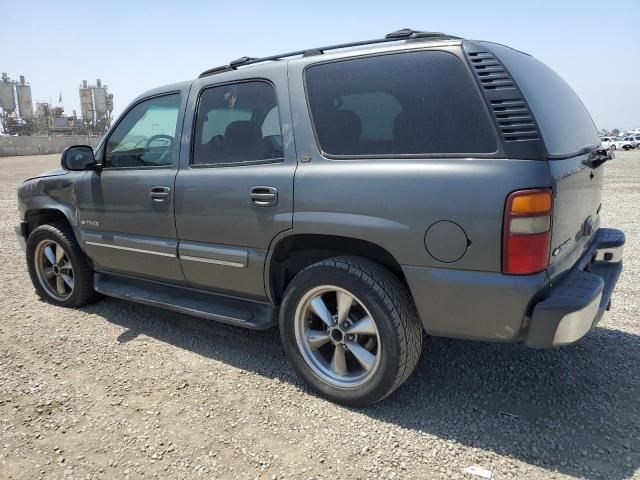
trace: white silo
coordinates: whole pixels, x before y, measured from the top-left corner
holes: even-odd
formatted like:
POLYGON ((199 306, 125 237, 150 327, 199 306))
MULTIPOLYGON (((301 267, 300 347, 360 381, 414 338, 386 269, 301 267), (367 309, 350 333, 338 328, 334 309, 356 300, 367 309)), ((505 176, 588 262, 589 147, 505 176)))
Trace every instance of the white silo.
POLYGON ((94 121, 94 109, 93 104, 92 89, 87 87, 87 81, 83 79, 83 83, 79 90, 80 100, 82 117, 84 122, 88 124, 94 121))
POLYGON ((100 79, 97 79, 97 87, 92 87, 95 109, 97 117, 104 117, 107 113, 107 101, 106 86, 103 87, 100 79))
POLYGON ((0 106, 6 113, 11 114, 15 111, 16 107, 14 92, 14 86, 13 82, 11 82, 6 73, 2 73, 2 77, 0 80, 0 106))
POLYGON ((31 89, 30 85, 26 83, 24 76, 20 76, 20 83, 16 84, 16 94, 17 98, 20 117, 26 120, 32 119, 34 115, 33 108, 31 89))

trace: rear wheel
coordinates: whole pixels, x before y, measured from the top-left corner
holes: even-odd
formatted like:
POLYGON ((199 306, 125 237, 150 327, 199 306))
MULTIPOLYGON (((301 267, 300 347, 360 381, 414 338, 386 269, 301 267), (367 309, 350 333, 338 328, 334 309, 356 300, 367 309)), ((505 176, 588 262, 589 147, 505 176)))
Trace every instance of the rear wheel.
POLYGON ((415 368, 421 351, 422 328, 412 301, 406 289, 391 272, 376 263, 355 257, 335 257, 307 267, 294 278, 287 288, 281 310, 280 329, 284 350, 299 375, 315 390, 332 401, 355 406, 366 406, 382 400, 402 384, 415 368))
POLYGON ((38 294, 41 298, 52 304, 69 307, 79 307, 90 303, 99 297, 93 288, 93 272, 89 265, 86 257, 80 248, 70 228, 63 224, 48 224, 37 227, 28 237, 26 251, 28 267, 31 279, 38 294))

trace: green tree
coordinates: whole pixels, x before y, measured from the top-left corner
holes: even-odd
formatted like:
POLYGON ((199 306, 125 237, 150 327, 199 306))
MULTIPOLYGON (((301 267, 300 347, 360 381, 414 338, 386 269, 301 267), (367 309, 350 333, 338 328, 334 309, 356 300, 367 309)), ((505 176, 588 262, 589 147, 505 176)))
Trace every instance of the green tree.
POLYGON ((620 134, 620 130, 618 128, 614 128, 611 132, 612 132, 612 135, 617 136, 620 134))

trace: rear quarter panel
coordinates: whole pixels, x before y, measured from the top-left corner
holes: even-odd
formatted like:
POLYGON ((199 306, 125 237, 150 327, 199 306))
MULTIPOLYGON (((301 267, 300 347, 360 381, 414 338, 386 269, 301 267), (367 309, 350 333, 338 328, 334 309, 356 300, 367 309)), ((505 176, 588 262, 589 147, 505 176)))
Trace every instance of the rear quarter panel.
MULTIPOLYGON (((503 211, 507 195, 517 189, 550 186, 548 163, 543 161, 496 158, 388 158, 341 160, 325 158, 317 145, 308 111, 304 81, 304 68, 315 61, 312 57, 291 61, 289 65, 289 84, 297 154, 299 159, 310 160, 299 162, 294 184, 295 198, 293 233, 320 233, 361 238, 377 244, 389 251, 400 264, 481 271, 497 272, 501 271, 501 240, 503 211), (448 220, 462 226, 470 243, 465 255, 457 261, 449 263, 440 262, 429 255, 424 243, 427 228, 439 220, 448 220)), ((460 47, 440 47, 457 55, 466 66, 460 47)), ((340 58, 341 54, 323 55, 322 61, 340 58)))
POLYGON ((312 233, 358 238, 377 244, 389 252, 401 264, 426 332, 436 335, 512 342, 520 336, 529 303, 548 280, 546 272, 526 277, 508 277, 501 274, 502 221, 506 198, 514 190, 550 186, 548 162, 537 160, 493 158, 388 158, 341 160, 325 158, 317 145, 307 106, 302 72, 310 59, 301 59, 290 62, 289 76, 296 145, 299 162, 294 181, 295 200, 292 234, 312 233), (432 257, 425 246, 425 234, 430 226, 444 219, 461 226, 468 240, 467 252, 456 261, 444 262, 432 257))
POLYGON ((400 264, 444 268, 496 272, 501 270, 502 220, 506 196, 512 191, 523 188, 549 186, 549 176, 545 162, 518 160, 489 159, 363 160, 340 161, 324 159, 317 151, 311 162, 300 165, 295 177, 295 191, 294 232, 340 235, 368 240, 381 246, 391 253, 400 264), (457 261, 447 263, 438 261, 429 254, 425 246, 425 234, 430 225, 443 219, 456 223, 465 231, 469 244, 465 255, 457 261))
POLYGON ((547 273, 524 276, 505 276, 501 272, 502 219, 506 195, 519 188, 547 186, 549 182, 546 162, 521 160, 473 159, 468 160, 436 159, 417 161, 334 161, 315 156, 311 163, 301 165, 296 174, 295 185, 296 198, 292 233, 314 233, 360 238, 377 244, 386 249, 400 263, 425 330, 431 335, 506 342, 519 340, 531 302, 548 281, 547 273), (425 234, 430 225, 441 220, 449 220, 461 226, 466 233, 469 245, 463 257, 454 262, 444 263, 432 257, 425 246, 425 234))

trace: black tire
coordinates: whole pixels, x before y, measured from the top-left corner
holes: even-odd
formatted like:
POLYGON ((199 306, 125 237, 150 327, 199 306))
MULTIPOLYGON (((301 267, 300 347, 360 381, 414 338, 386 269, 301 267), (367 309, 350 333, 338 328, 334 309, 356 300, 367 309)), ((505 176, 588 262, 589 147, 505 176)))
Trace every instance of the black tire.
POLYGON ((612 144, 610 148, 615 151, 617 148, 615 144, 612 144))
POLYGON ((70 227, 62 223, 54 223, 39 226, 31 232, 26 243, 26 252, 28 268, 31 279, 37 293, 42 299, 54 305, 75 308, 89 304, 101 297, 94 289, 93 278, 93 273, 86 256, 79 246, 70 227), (61 246, 70 262, 73 270, 73 288, 69 297, 63 300, 59 300, 50 294, 42 284, 37 272, 36 261, 36 251, 39 244, 47 240, 55 242, 61 246))
POLYGON ((410 376, 418 362, 422 347, 422 326, 412 299, 405 286, 386 268, 370 260, 358 257, 344 256, 324 260, 307 267, 295 276, 286 289, 280 312, 280 332, 284 350, 290 362, 300 377, 322 396, 332 401, 350 406, 363 407, 380 401, 392 393, 410 376), (354 294, 367 308, 375 320, 381 342, 379 365, 372 375, 362 385, 346 388, 333 385, 323 379, 310 368, 297 343, 294 328, 296 309, 303 296, 312 289, 326 284, 336 286, 354 294))

